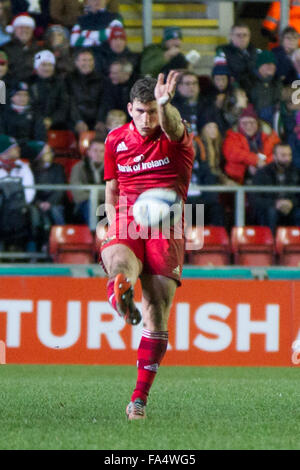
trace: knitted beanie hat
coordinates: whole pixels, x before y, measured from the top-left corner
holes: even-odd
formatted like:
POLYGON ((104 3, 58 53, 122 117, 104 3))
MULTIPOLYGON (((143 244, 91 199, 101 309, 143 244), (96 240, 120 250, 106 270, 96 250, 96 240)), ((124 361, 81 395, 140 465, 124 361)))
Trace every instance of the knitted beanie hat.
POLYGON ((6 152, 10 148, 18 145, 17 141, 12 137, 6 136, 8 135, 1 134, 0 137, 0 156, 6 152))

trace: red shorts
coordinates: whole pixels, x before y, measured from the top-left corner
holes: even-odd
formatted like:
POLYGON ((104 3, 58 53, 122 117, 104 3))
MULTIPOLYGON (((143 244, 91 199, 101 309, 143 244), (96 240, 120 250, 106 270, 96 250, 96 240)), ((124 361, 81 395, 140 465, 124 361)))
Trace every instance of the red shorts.
POLYGON ((179 286, 181 283, 181 277, 184 260, 184 244, 183 230, 181 230, 181 226, 176 228, 176 230, 172 227, 168 230, 160 232, 158 229, 143 229, 135 223, 133 216, 117 211, 116 218, 109 228, 106 237, 101 246, 101 253, 106 247, 118 244, 123 244, 129 247, 138 259, 142 262, 143 268, 143 273, 155 275, 161 275, 176 280, 179 286))

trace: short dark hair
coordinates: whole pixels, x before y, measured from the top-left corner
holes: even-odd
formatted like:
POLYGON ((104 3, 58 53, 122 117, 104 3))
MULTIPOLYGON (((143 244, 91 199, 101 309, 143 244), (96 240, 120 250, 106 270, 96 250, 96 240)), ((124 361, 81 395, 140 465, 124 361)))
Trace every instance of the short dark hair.
POLYGON ((248 24, 241 22, 237 22, 233 24, 231 28, 231 32, 235 31, 234 30, 234 29, 239 28, 247 28, 250 32, 250 28, 248 24))
POLYGON ((154 92, 155 86, 156 88, 157 81, 155 78, 147 76, 136 81, 131 89, 130 94, 130 101, 132 104, 135 99, 141 102, 142 103, 147 103, 155 100, 154 92))
POLYGON ((289 147, 291 148, 290 144, 288 142, 284 141, 279 141, 281 142, 276 143, 273 148, 273 154, 275 154, 278 147, 289 147))
POLYGON ((94 54, 92 50, 88 48, 77 48, 79 49, 75 51, 73 55, 73 60, 76 61, 80 55, 85 54, 90 54, 94 59, 94 54))
POLYGON ((282 40, 286 35, 291 34, 299 36, 299 34, 297 30, 294 27, 288 26, 286 27, 285 27, 281 33, 280 37, 281 37, 282 40))

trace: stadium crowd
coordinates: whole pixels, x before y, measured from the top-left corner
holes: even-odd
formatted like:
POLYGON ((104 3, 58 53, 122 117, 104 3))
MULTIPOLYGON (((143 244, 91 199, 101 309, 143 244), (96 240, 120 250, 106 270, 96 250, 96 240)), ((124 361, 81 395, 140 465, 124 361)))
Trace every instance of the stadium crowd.
MULTIPOLYGON (((128 121, 127 105, 132 84, 137 78, 149 74, 155 77, 161 72, 166 74, 173 69, 182 70, 173 103, 187 122, 193 135, 196 154, 191 183, 202 185, 218 184, 223 185, 298 185, 300 180, 300 100, 291 84, 300 78, 300 60, 299 37, 297 30, 290 26, 282 32, 279 44, 272 49, 259 50, 251 42, 251 30, 243 23, 233 25, 228 43, 217 48, 211 75, 200 75, 195 72, 195 60, 182 51, 182 31, 177 27, 165 27, 160 44, 147 45, 141 53, 135 53, 128 48, 126 31, 115 0, 10 0, 0 0, 0 78, 6 85, 6 104, 0 105, 0 177, 17 177, 24 184, 103 184, 103 163, 105 138, 110 130, 128 121), (51 149, 49 134, 55 131, 67 131, 75 136, 78 151, 62 158, 54 144, 51 149), (80 148, 81 138, 86 135, 93 136, 84 152, 80 148)), ((27 231, 15 233, 15 237, 0 232, 2 246, 22 246, 23 250, 47 249, 47 242, 51 225, 70 223, 89 224, 89 197, 86 191, 59 192, 26 190, 25 201, 29 221, 27 231)), ((255 224, 268 225, 275 231, 277 225, 300 225, 300 203, 298 194, 271 194, 258 193, 247 199, 247 222, 255 224)), ((187 203, 205 203, 205 224, 229 227, 233 220, 233 199, 228 195, 190 190, 187 203)), ((0 179, 0 213, 7 195, 0 179)))

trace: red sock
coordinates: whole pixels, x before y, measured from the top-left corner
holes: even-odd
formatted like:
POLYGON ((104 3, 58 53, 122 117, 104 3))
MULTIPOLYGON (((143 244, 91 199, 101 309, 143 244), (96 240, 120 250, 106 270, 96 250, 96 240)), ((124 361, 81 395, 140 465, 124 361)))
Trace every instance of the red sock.
POLYGON ((107 283, 107 294, 109 303, 111 304, 113 308, 117 311, 116 301, 114 291, 114 284, 115 278, 111 279, 109 279, 107 283))
POLYGON ((133 401, 137 398, 141 398, 146 404, 149 392, 157 372, 159 366, 166 352, 168 343, 168 331, 152 332, 148 330, 144 329, 138 351, 138 360, 137 364, 138 368, 138 373, 136 387, 130 400, 133 401))

